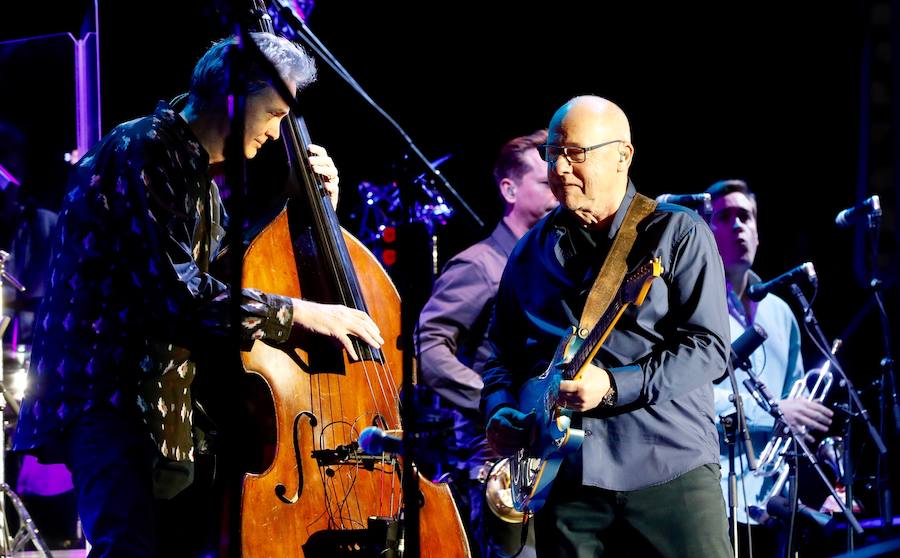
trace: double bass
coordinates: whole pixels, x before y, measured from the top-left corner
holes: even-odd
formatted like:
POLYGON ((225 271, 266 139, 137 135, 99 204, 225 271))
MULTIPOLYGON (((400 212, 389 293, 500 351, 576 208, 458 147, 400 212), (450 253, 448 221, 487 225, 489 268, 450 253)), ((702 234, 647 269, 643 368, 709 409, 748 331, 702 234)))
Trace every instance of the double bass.
MULTIPOLYGON (((361 430, 372 425, 388 430, 400 429, 400 384, 402 373, 400 297, 393 283, 372 253, 341 227, 325 190, 308 162, 308 138, 301 120, 291 113, 282 123, 282 135, 289 165, 287 199, 280 211, 249 243, 243 257, 241 287, 256 288, 273 294, 343 305, 367 312, 379 327, 386 344, 379 350, 354 339, 359 360, 352 361, 347 353, 319 337, 297 333, 287 345, 274 346, 258 341, 240 354, 244 372, 261 381, 266 399, 251 406, 268 408, 271 419, 261 419, 272 443, 265 451, 269 461, 259 471, 243 475, 239 507, 241 555, 245 557, 395 556, 402 540, 400 465, 395 455, 365 455, 356 443, 361 430)), ((420 552, 423 557, 467 558, 470 554, 463 526, 447 484, 434 484, 419 475, 420 552)), ((254 0, 261 31, 274 32, 261 0, 254 0)))

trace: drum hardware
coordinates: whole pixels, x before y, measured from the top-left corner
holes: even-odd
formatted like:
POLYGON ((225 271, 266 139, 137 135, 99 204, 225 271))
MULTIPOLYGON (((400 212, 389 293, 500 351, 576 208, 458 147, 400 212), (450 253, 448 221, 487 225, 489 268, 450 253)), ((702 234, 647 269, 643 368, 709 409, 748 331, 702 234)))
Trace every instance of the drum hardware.
POLYGON ((30 345, 20 344, 12 349, 4 349, 3 354, 4 361, 3 365, 4 381, 0 383, 0 391, 16 417, 19 412, 19 405, 23 398, 27 383, 27 372, 30 362, 30 345))
MULTIPOLYGON (((19 498, 5 482, 5 429, 0 426, 0 556, 10 556, 15 552, 22 550, 30 540, 41 557, 51 556, 46 544, 41 537, 27 510, 19 498), (20 528, 14 537, 10 535, 6 517, 5 501, 8 497, 20 518, 20 528)), ((4 315, 5 310, 3 292, 4 280, 20 292, 25 291, 25 287, 14 277, 5 271, 5 265, 10 256, 7 252, 0 250, 0 316, 4 315)), ((0 388, 4 397, 0 397, 0 417, 2 417, 8 400, 12 407, 18 415, 18 403, 5 388, 4 359, 0 357, 0 388)))
POLYGON ((50 558, 51 552, 41 537, 38 529, 21 500, 6 483, 2 481, 0 488, 4 497, 8 498, 17 512, 20 519, 20 528, 13 538, 8 536, 8 529, 3 518, 3 534, 5 539, 2 544, 2 556, 10 556, 24 548, 27 542, 31 541, 40 556, 50 558))

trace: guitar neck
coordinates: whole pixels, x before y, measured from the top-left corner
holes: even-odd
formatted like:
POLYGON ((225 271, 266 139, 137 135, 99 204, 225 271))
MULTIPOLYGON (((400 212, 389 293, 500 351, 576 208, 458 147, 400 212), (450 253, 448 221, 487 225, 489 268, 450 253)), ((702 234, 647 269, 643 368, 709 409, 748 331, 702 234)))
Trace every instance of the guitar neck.
POLYGON ((617 321, 626 304, 622 302, 621 289, 615 296, 606 311, 584 340, 566 367, 563 375, 568 379, 573 379, 594 357, 602 344, 617 321))
POLYGON ((640 307, 649 291, 650 285, 654 278, 659 277, 663 270, 658 255, 626 276, 603 315, 577 348, 575 353, 562 372, 564 379, 574 379, 589 362, 593 359, 627 307, 632 304, 640 307))

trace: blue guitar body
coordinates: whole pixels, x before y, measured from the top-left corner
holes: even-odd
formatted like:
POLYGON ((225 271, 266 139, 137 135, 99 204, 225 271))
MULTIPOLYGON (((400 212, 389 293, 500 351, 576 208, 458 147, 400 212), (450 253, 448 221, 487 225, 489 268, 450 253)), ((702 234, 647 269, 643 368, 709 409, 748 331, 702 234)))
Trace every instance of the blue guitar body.
POLYGON ((539 510, 547 500, 552 484, 564 459, 581 448, 585 431, 571 427, 573 412, 558 405, 559 387, 562 380, 577 379, 582 371, 589 365, 627 307, 632 304, 636 306, 642 304, 653 279, 663 273, 659 258, 655 258, 627 275, 606 311, 590 332, 582 338, 575 327, 562 339, 548 368, 540 375, 527 380, 519 391, 519 410, 524 413, 535 412, 536 418, 530 445, 521 449, 509 458, 511 496, 515 509, 520 512, 533 513, 539 510))
POLYGON ((519 397, 520 409, 524 412, 534 411, 536 415, 534 437, 530 449, 517 452, 517 459, 510 460, 513 501, 518 511, 535 511, 543 506, 562 462, 568 455, 580 449, 584 439, 584 430, 571 428, 572 411, 558 406, 557 402, 560 382, 564 379, 564 367, 584 341, 576 336, 576 329, 572 328, 568 336, 561 341, 551 365, 542 374, 527 381, 520 390, 519 397), (522 494, 517 489, 521 484, 515 480, 529 478, 534 479, 524 485, 528 487, 528 493, 522 494), (528 470, 516 470, 523 467, 528 470))

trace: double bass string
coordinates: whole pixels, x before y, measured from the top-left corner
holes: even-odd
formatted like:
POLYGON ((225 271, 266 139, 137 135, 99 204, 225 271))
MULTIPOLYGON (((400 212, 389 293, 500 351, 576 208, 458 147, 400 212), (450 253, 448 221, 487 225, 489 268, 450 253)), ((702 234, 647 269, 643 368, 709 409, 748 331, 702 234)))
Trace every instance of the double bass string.
MULTIPOLYGON (((393 371, 390 365, 382 355, 381 366, 385 371, 391 394, 393 401, 395 407, 399 409, 400 403, 400 398, 399 391, 393 377, 393 371)), ((399 416, 398 421, 399 423, 399 416)))
MULTIPOLYGON (((375 365, 376 370, 376 374, 383 373, 390 392, 390 396, 393 401, 394 405, 389 407, 399 409, 400 402, 399 393, 393 377, 393 371, 382 353, 382 357, 379 362, 375 365)), ((396 475, 391 474, 389 490, 391 495, 389 511, 393 512, 397 503, 394 500, 394 488, 396 484, 396 475)), ((399 415, 398 417, 390 417, 395 424, 401 426, 399 415)), ((382 474, 381 481, 381 494, 384 490, 384 477, 382 474)), ((384 393, 384 385, 382 384, 382 392, 385 396, 385 398, 389 403, 388 395, 384 393)), ((380 374, 379 376, 379 382, 381 385, 380 374)), ((384 464, 384 458, 382 460, 384 464)))
MULTIPOLYGON (((339 420, 334 421, 334 397, 329 395, 328 399, 331 406, 331 413, 329 422, 322 427, 331 429, 332 448, 337 448, 340 444, 339 440, 343 441, 343 437, 336 432, 339 427, 343 427, 347 425, 346 418, 346 414, 343 403, 344 399, 342 383, 339 378, 334 378, 337 388, 338 398, 339 420)), ((352 489, 355 482, 351 482, 349 487, 346 486, 344 476, 341 472, 341 467, 330 476, 332 484, 340 484, 340 491, 333 489, 332 494, 337 492, 343 496, 335 498, 336 514, 339 520, 339 526, 345 529, 344 522, 345 518, 342 514, 342 510, 347 500, 352 493, 352 489)), ((328 380, 329 394, 331 394, 332 375, 328 374, 328 380)), ((329 509, 332 504, 332 499, 328 497, 327 502, 329 509)), ((347 521, 353 523, 352 517, 347 517, 347 521)), ((359 508, 358 501, 357 508, 359 508)))
MULTIPOLYGON (((389 404, 390 400, 386 392, 381 376, 385 369, 376 361, 372 371, 378 381, 381 393, 384 399, 384 404, 388 404, 388 414, 382 411, 381 407, 372 385, 370 378, 370 367, 368 363, 362 360, 361 365, 366 376, 367 382, 370 388, 370 393, 375 403, 376 412, 381 421, 383 426, 390 428, 394 428, 397 418, 390 412, 391 408, 389 404)), ((386 470, 382 467, 382 473, 379 477, 377 485, 372 487, 379 494, 383 494, 384 486, 384 476, 391 473, 386 470)), ((380 515, 386 515, 384 511, 384 498, 379 498, 378 503, 380 515)), ((357 354, 362 354, 361 349, 362 342, 354 339, 353 341, 357 354)), ((393 512, 393 490, 391 496, 390 511, 393 512)), ((386 463, 382 455, 382 466, 386 463)), ((372 478, 370 482, 376 482, 372 478)), ((391 487, 395 486, 392 481, 391 487)))

